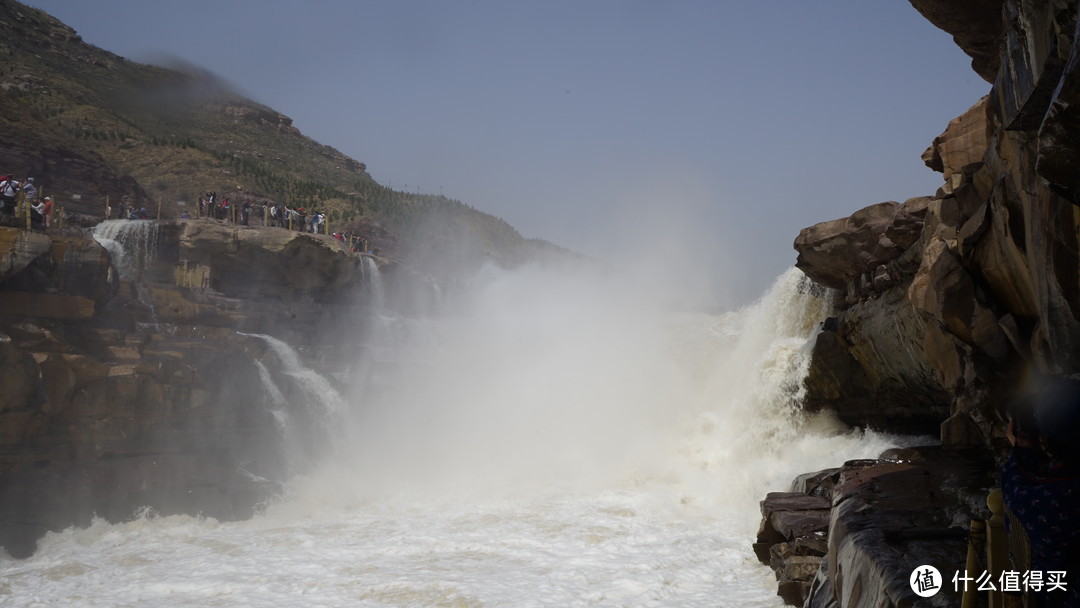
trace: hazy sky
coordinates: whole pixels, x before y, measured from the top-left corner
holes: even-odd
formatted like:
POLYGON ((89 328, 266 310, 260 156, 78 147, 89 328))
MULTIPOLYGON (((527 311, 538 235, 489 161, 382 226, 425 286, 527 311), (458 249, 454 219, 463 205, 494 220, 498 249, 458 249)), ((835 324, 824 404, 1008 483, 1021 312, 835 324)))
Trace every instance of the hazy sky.
POLYGON ((304 133, 365 163, 376 181, 400 189, 446 195, 508 220, 525 235, 632 265, 662 258, 662 268, 693 269, 688 279, 728 305, 753 299, 795 260, 792 241, 803 226, 847 215, 868 204, 934 193, 942 178, 922 165, 920 154, 948 123, 990 90, 948 36, 923 19, 906 0, 639 1, 569 0, 231 0, 168 2, 137 0, 31 0, 78 31, 86 41, 137 61, 173 55, 221 75, 242 93, 289 116, 304 133))

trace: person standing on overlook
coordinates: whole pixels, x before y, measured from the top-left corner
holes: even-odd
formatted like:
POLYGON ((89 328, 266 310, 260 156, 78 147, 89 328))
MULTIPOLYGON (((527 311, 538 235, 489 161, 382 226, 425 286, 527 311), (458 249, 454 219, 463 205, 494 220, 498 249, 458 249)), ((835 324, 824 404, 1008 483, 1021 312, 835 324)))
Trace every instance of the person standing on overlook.
POLYGON ((54 207, 54 203, 52 197, 46 197, 44 201, 44 222, 45 228, 51 227, 51 217, 53 213, 54 207))
POLYGON ((34 177, 28 177, 22 188, 24 195, 24 200, 28 201, 32 203, 38 198, 38 190, 34 184, 34 177))
POLYGON ((6 215, 14 215, 16 209, 17 196, 20 186, 19 182, 14 179, 12 175, 5 175, 0 180, 0 212, 6 215))

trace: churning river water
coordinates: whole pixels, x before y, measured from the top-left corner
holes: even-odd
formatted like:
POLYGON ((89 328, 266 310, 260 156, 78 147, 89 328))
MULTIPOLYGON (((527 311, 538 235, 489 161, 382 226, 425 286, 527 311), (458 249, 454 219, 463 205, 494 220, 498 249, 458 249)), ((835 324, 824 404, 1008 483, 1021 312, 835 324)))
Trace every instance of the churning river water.
MULTIPOLYGON (((785 491, 794 475, 881 453, 896 439, 842 428, 827 418, 808 418, 796 410, 810 342, 828 307, 796 270, 786 274, 754 305, 726 314, 663 314, 626 306, 627 294, 569 278, 555 290, 544 273, 491 274, 453 318, 411 326, 387 313, 369 334, 382 361, 358 367, 368 387, 356 394, 333 395, 330 383, 311 382, 311 400, 327 411, 326 457, 288 482, 283 493, 252 520, 238 522, 145 513, 124 524, 95 523, 47 535, 32 558, 17 561, 0 555, 0 606, 188 607, 531 606, 780 606, 772 573, 750 551, 759 520, 758 503, 768 491, 785 491), (559 297, 539 297, 535 284, 559 297)), ((315 374, 294 360, 292 374, 315 374)), ((274 342, 285 358, 289 346, 274 342)))

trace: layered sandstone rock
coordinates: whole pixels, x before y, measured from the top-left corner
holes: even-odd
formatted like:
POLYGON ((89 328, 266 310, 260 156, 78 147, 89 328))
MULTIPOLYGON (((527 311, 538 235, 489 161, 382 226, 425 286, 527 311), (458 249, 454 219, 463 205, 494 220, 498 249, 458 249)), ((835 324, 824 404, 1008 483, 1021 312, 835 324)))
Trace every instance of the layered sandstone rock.
MULTIPOLYGON (((906 581, 915 565, 940 563, 948 571, 963 563, 963 528, 969 518, 985 519, 983 502, 994 477, 993 459, 1004 455, 1002 405, 1030 375, 1075 373, 1080 366, 1080 143, 1080 91, 1077 2, 1073 0, 969 2, 911 0, 917 9, 949 33, 972 58, 976 71, 994 85, 989 95, 951 123, 922 156, 928 167, 943 173, 945 181, 899 240, 889 233, 897 211, 906 205, 880 204, 804 230, 796 241, 800 267, 815 281, 844 293, 817 339, 806 387, 806 407, 835 410, 846 422, 894 431, 938 433, 945 452, 918 451, 865 466, 845 465, 831 497, 828 552, 807 599, 806 606, 889 606, 914 604, 906 581)), ((951 605, 957 598, 943 598, 940 605, 951 605)))
POLYGON ((991 94, 948 125, 923 157, 929 167, 942 172, 946 181, 933 197, 924 200, 899 240, 890 232, 894 211, 910 205, 880 204, 804 230, 795 242, 801 268, 816 282, 845 292, 842 308, 820 337, 808 384, 808 406, 836 408, 847 422, 883 427, 894 413, 900 418, 899 430, 929 430, 942 423, 941 437, 948 446, 993 446, 1001 435, 1000 401, 1019 380, 1019 371, 1028 367, 1044 374, 1075 370, 1080 360, 1080 284, 1077 238, 1080 212, 1073 203, 1076 186, 1067 167, 1073 152, 1066 136, 1072 126, 1068 108, 1080 95, 1070 88, 1074 64, 1067 61, 1075 26, 1076 2, 1005 2, 1000 16, 989 8, 919 0, 915 5, 956 36, 973 57, 982 52, 972 37, 996 38, 995 27, 1006 33, 1000 63, 1002 69, 991 94), (971 27, 987 21, 981 34, 971 27), (1061 174, 1060 184, 1046 181, 1061 174), (990 26, 987 15, 998 15, 990 26))
POLYGON ((822 223, 802 230, 794 243, 798 256, 796 264, 807 276, 826 287, 844 289, 897 258, 919 237, 927 207, 928 198, 911 199, 902 205, 895 202, 885 202, 867 207, 846 218, 822 223))
MULTIPOLYGON (((897 606, 922 605, 909 586, 909 576, 919 566, 930 565, 947 574, 965 563, 970 520, 989 517, 984 495, 993 482, 990 463, 979 453, 951 453, 936 447, 891 450, 874 459, 848 461, 841 467, 800 476, 793 483, 790 492, 770 493, 761 504, 763 516, 755 549, 760 560, 773 568, 778 580, 778 593, 789 605, 834 608, 842 606, 897 606)), ((928 605, 943 606, 958 605, 960 596, 949 584, 928 605)))
MULTIPOLYGON (((0 436, 0 545, 13 555, 28 555, 42 533, 86 521, 93 514, 113 520, 129 519, 139 507, 162 513, 202 514, 225 519, 245 517, 276 488, 274 483, 299 464, 281 450, 282 430, 264 385, 270 373, 287 404, 304 404, 303 387, 278 369, 283 363, 263 339, 236 331, 273 335, 330 349, 349 334, 334 327, 334 319, 356 318, 365 282, 357 258, 344 251, 334 239, 275 229, 245 229, 209 222, 131 222, 122 228, 152 236, 152 250, 139 251, 137 263, 122 265, 130 276, 121 276, 114 258, 84 230, 42 233, 0 228, 0 436)), ((289 412, 294 443, 314 445, 304 434, 317 432, 318 418, 302 407, 289 412)))

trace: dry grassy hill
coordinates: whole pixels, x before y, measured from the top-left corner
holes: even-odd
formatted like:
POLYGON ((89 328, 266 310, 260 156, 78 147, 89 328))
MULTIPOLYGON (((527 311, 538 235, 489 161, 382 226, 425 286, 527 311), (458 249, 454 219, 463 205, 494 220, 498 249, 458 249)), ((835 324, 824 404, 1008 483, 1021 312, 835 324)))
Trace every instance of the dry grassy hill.
POLYGON ((505 221, 445 197, 396 192, 373 181, 363 164, 302 134, 287 116, 234 93, 211 75, 196 69, 176 70, 136 63, 83 42, 74 30, 40 10, 9 0, 0 0, 0 172, 32 177, 69 210, 93 219, 102 216, 106 196, 156 211, 159 205, 165 218, 179 213, 178 200, 191 204, 202 192, 214 191, 233 200, 278 201, 328 212, 332 226, 373 234, 394 255, 413 258, 422 265, 450 260, 492 259, 504 263, 520 262, 539 251, 557 250, 545 242, 525 239, 505 221))

